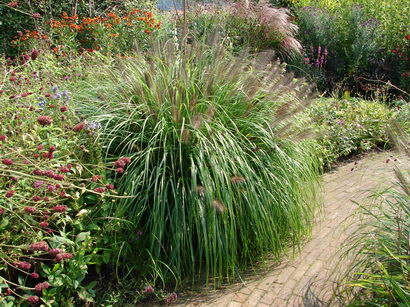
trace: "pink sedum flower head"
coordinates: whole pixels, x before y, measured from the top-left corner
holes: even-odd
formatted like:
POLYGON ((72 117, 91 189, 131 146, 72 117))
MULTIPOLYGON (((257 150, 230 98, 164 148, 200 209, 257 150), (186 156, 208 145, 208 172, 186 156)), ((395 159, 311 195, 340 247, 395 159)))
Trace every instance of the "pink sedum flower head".
POLYGON ((12 159, 3 159, 2 162, 4 165, 9 166, 13 165, 14 164, 12 159))
POLYGON ((32 251, 48 251, 49 249, 49 248, 48 244, 44 241, 38 241, 40 242, 32 243, 33 244, 29 245, 29 249, 32 251))
POLYGON ((41 125, 44 126, 51 125, 53 121, 53 119, 49 116, 40 116, 37 118, 37 122, 41 125))
POLYGON ((60 253, 55 256, 55 260, 56 262, 60 262, 62 261, 71 259, 74 256, 70 253, 60 253))
POLYGON ((39 283, 34 286, 36 287, 34 287, 36 292, 42 292, 44 290, 49 288, 49 283, 47 282, 41 282, 43 283, 39 283))
POLYGON ((64 205, 57 205, 53 207, 52 210, 56 212, 60 212, 61 213, 67 211, 68 207, 64 205))
POLYGON ((17 263, 17 267, 23 270, 29 270, 31 268, 31 264, 27 262, 23 261, 21 261, 17 263))
POLYGON ((40 300, 41 299, 37 296, 31 296, 27 298, 27 301, 31 304, 37 304, 40 300))
POLYGON ((51 249, 48 251, 49 255, 50 255, 54 257, 58 254, 64 253, 64 250, 58 248, 55 248, 51 249))

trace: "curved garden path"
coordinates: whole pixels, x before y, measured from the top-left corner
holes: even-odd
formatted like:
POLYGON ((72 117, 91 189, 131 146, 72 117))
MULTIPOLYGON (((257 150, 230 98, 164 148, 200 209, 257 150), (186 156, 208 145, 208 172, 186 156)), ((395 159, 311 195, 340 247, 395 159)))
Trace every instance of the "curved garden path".
POLYGON ((307 306, 311 307, 321 306, 320 301, 328 295, 332 286, 332 277, 337 261, 337 251, 352 229, 351 216, 356 206, 352 201, 362 201, 375 190, 390 186, 394 180, 394 166, 408 166, 410 161, 407 157, 394 152, 371 153, 361 160, 343 165, 333 172, 325 174, 323 179, 324 205, 323 211, 319 216, 311 238, 299 251, 291 252, 286 261, 272 266, 268 273, 261 274, 257 273, 238 284, 228 286, 224 289, 195 292, 181 294, 179 300, 172 306, 198 306, 202 307, 215 306, 227 307, 254 306, 273 306, 277 307, 288 306, 307 306))

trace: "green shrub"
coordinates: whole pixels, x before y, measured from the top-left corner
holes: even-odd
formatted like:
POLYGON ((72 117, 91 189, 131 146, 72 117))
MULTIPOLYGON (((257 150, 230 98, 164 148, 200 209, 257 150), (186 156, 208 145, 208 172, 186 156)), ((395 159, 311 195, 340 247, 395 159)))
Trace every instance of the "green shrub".
MULTIPOLYGON (((402 39, 402 33, 407 33, 410 22, 410 4, 406 1, 387 0, 383 1, 373 0, 343 0, 339 1, 335 0, 292 0, 295 6, 300 8, 303 7, 312 6, 328 10, 337 18, 344 18, 344 14, 354 5, 356 9, 363 10, 369 18, 375 18, 380 22, 383 35, 381 38, 382 44, 388 50, 395 48, 402 39)), ((348 20, 344 20, 347 26, 348 20)))
POLYGON ((117 54, 122 55, 131 52, 136 47, 146 49, 149 36, 154 34, 160 29, 161 23, 157 21, 151 12, 135 9, 120 15, 113 12, 108 12, 105 16, 87 17, 80 19, 77 14, 71 16, 64 12, 60 18, 52 19, 47 22, 49 25, 40 31, 27 31, 19 37, 11 42, 22 57, 24 57, 24 52, 37 46, 42 45, 53 51, 55 55, 64 56, 71 54, 77 55, 86 52, 90 52, 99 51, 105 54, 117 54))
POLYGON ((408 65, 410 36, 408 26, 408 14, 402 18, 396 17, 409 12, 410 6, 407 2, 397 1, 376 1, 372 0, 354 1, 313 1, 295 0, 296 21, 299 27, 299 33, 297 37, 304 47, 304 55, 298 57, 294 55, 287 60, 291 68, 300 76, 305 76, 311 81, 316 82, 322 91, 328 90, 332 91, 336 87, 344 86, 352 92, 368 96, 377 91, 381 82, 393 84, 388 92, 397 95, 403 94, 395 86, 409 92, 410 69, 408 65), (327 54, 322 54, 325 49, 327 54))
POLYGON ((410 134, 410 103, 405 103, 399 106, 398 107, 398 111, 395 117, 396 120, 404 133, 410 134))
POLYGON ((317 136, 317 140, 322 150, 322 154, 326 167, 340 158, 362 153, 369 150, 379 147, 383 148, 390 145, 387 130, 393 111, 389 110, 386 106, 376 101, 369 101, 351 98, 342 100, 336 99, 327 99, 323 98, 317 100, 311 107, 308 112, 308 116, 313 119, 313 126, 317 136))
MULTIPOLYGON (((76 116, 69 92, 61 90, 55 86, 50 89, 49 84, 52 80, 53 68, 44 56, 42 63, 31 59, 22 66, 10 66, 0 63, 3 82, 0 86, 0 244, 0 305, 5 306, 27 306, 31 303, 65 306, 93 302, 94 292, 92 279, 85 279, 91 265, 103 263, 102 251, 109 252, 101 246, 102 238, 98 218, 103 216, 104 201, 102 196, 113 195, 114 191, 106 189, 105 168, 101 165, 100 148, 96 140, 98 124, 90 122, 85 122, 76 116)), ((67 82, 61 76, 60 83, 67 82)))
POLYGON ((397 171, 400 185, 373 196, 373 201, 368 205, 361 206, 359 212, 362 222, 358 230, 348 239, 344 256, 351 261, 347 273, 341 281, 342 285, 338 292, 338 298, 342 301, 344 306, 410 306, 410 282, 408 277, 410 272, 410 248, 409 244, 410 214, 410 184, 409 179, 405 179, 405 173, 397 171))
POLYGON ((136 53, 135 57, 119 61, 117 66, 104 69, 102 74, 95 74, 95 81, 87 81, 79 99, 83 114, 102 123, 107 162, 124 155, 131 157, 131 164, 112 173, 117 179, 120 192, 132 196, 110 207, 116 219, 106 224, 105 229, 112 231, 113 247, 117 249, 124 264, 146 278, 169 280, 171 275, 178 282, 185 277, 194 278, 198 274, 207 279, 214 278, 217 284, 225 278, 233 278, 244 265, 253 263, 261 256, 269 252, 278 257, 288 245, 300 242, 309 232, 317 203, 315 199, 319 164, 308 142, 295 142, 279 137, 286 133, 288 124, 292 123, 294 114, 303 109, 309 102, 306 89, 302 84, 280 74, 280 68, 270 64, 270 59, 264 56, 252 61, 245 56, 234 58, 221 47, 213 48, 197 44, 181 46, 174 42, 168 41, 157 46, 147 54, 136 53))
POLYGON ((0 55, 16 56, 19 50, 12 46, 11 42, 19 37, 18 33, 26 31, 24 30, 41 32, 45 27, 46 23, 52 19, 58 19, 65 13, 73 16, 76 15, 82 18, 99 16, 103 15, 107 12, 113 10, 122 12, 131 9, 135 9, 143 7, 152 9, 152 1, 135 1, 131 0, 123 1, 119 4, 118 1, 110 0, 97 1, 93 2, 87 1, 77 1, 42 0, 36 1, 35 6, 32 1, 26 0, 20 0, 18 1, 3 1, 0 5, 0 16, 2 16, 0 23, 0 55))

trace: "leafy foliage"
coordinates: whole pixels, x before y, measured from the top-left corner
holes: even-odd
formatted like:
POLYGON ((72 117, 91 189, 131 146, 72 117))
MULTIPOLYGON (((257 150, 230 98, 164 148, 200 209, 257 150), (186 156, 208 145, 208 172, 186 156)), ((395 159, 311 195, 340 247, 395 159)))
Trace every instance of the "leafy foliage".
POLYGON ((99 144, 93 142, 97 132, 92 123, 83 122, 75 115, 70 93, 57 87, 49 88, 50 69, 33 71, 34 67, 38 68, 36 60, 30 59, 23 66, 9 66, 1 63, 4 83, 0 86, 0 118, 2 123, 0 129, 0 278, 1 304, 25 306, 37 303, 47 304, 70 305, 94 301, 93 283, 85 280, 90 265, 103 263, 100 253, 102 238, 97 217, 101 217, 103 209, 103 195, 113 195, 112 186, 106 186, 105 169, 101 163, 99 144))
MULTIPOLYGON (((14 40, 19 38, 19 33, 26 30, 30 32, 36 31, 41 33, 44 29, 47 21, 53 19, 57 19, 64 15, 77 16, 81 19, 87 17, 91 18, 104 15, 108 12, 112 10, 120 12, 130 11, 130 8, 135 9, 141 8, 142 2, 146 8, 149 1, 135 1, 129 0, 120 2, 112 0, 108 0, 91 2, 87 1, 72 1, 42 0, 36 1, 35 5, 30 0, 20 0, 18 1, 0 2, 0 16, 2 16, 0 24, 0 55, 15 56, 20 52, 10 43, 14 40)), ((50 34, 47 30, 44 35, 50 34)), ((61 43, 69 43, 65 41, 61 43)))
POLYGON ((156 280, 173 278, 178 282, 185 277, 194 278, 198 274, 219 283, 225 278, 233 278, 243 265, 252 263, 259 257, 269 252, 278 257, 290 243, 296 244, 305 238, 309 231, 317 203, 315 195, 319 164, 308 143, 297 143, 284 138, 295 115, 309 104, 309 92, 302 82, 293 80, 291 76, 282 76, 280 67, 271 63, 270 57, 264 54, 252 61, 245 55, 236 59, 228 54, 223 47, 209 47, 196 43, 189 45, 169 41, 160 44, 145 55, 141 53, 119 62, 116 68, 106 69, 81 91, 82 112, 103 124, 103 140, 108 161, 123 155, 131 157, 132 161, 123 174, 117 174, 119 192, 134 196, 111 207, 112 212, 118 219, 107 225, 116 241, 113 245, 124 257, 124 264, 143 276, 156 280))
MULTIPOLYGON (((405 91, 409 92, 408 81, 408 47, 410 36, 406 23, 394 16, 395 22, 400 24, 400 29, 392 35, 391 29, 387 30, 384 17, 377 14, 369 6, 371 1, 361 1, 355 4, 348 1, 321 1, 313 3, 306 1, 299 1, 296 11, 299 32, 297 37, 305 47, 303 57, 293 55, 288 59, 289 67, 299 75, 306 76, 310 80, 317 83, 322 91, 331 91, 340 86, 346 87, 352 92, 367 96, 377 90, 380 81, 395 85, 389 91, 396 95, 403 95, 396 87, 400 87, 405 91), (300 3, 307 3, 314 6, 304 6, 300 3), (326 55, 322 54, 326 49, 326 55)), ((404 11, 410 8, 408 4, 401 2, 397 6, 401 7, 404 11)))
POLYGON ((376 101, 368 101, 350 98, 341 100, 337 99, 327 99, 323 98, 316 101, 308 111, 309 117, 313 119, 313 126, 317 136, 317 140, 320 146, 325 165, 328 166, 340 158, 362 153, 377 147, 386 148, 390 143, 387 131, 393 112, 384 105, 376 101))

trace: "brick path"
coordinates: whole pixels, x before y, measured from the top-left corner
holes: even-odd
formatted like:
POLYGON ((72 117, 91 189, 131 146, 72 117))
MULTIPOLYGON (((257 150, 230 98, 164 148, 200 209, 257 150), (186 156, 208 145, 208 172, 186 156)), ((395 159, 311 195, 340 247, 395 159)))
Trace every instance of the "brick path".
POLYGON ((287 261, 273 267, 269 273, 248 278, 243 283, 229 286, 225 289, 204 291, 198 293, 182 294, 176 306, 203 307, 215 306, 228 307, 235 307, 270 306, 279 307, 286 306, 295 307, 299 306, 312 307, 321 306, 320 301, 328 296, 332 285, 332 274, 335 270, 338 249, 352 228, 351 214, 354 212, 355 206, 351 200, 358 201, 363 200, 374 191, 381 188, 390 186, 394 179, 393 171, 394 165, 400 166, 409 165, 409 158, 390 152, 370 154, 364 159, 341 166, 335 172, 324 175, 324 208, 313 231, 312 238, 301 249, 300 253, 292 253, 287 257, 287 261))

